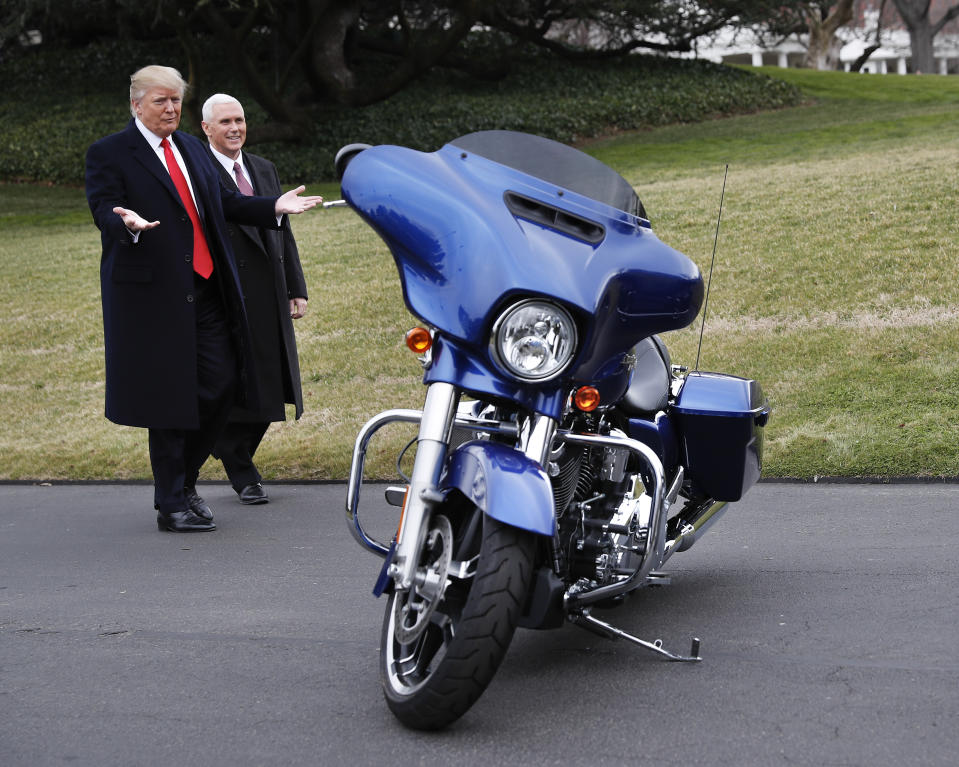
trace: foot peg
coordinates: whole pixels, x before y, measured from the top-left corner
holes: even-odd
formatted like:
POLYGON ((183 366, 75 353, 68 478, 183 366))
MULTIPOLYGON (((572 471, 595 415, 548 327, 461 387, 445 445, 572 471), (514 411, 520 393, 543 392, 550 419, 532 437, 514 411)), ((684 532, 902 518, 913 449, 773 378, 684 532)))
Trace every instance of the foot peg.
POLYGON ((668 573, 655 571, 651 571, 647 576, 646 585, 650 587, 654 587, 667 586, 671 584, 671 577, 668 573))
POLYGON ((574 623, 583 628, 611 639, 624 639, 645 649, 660 655, 673 662, 698 662, 702 660, 700 653, 700 638, 692 638, 689 656, 678 655, 665 650, 660 639, 650 642, 638 638, 592 616, 587 608, 572 618, 574 623))

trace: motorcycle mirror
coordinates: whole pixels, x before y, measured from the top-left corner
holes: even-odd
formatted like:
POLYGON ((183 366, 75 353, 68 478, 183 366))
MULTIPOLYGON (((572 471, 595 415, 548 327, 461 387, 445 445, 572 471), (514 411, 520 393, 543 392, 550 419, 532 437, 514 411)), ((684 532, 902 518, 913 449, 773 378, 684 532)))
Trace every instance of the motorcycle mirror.
POLYGON ((342 180, 343 176, 348 165, 357 154, 372 146, 364 143, 354 143, 344 146, 338 150, 334 160, 335 173, 338 180, 342 180))

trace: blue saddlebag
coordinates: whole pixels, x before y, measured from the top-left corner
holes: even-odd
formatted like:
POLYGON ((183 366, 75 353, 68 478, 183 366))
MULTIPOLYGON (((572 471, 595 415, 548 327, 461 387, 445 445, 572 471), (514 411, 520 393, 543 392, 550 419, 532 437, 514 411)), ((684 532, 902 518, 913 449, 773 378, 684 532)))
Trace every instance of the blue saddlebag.
POLYGON ((695 372, 687 375, 675 407, 688 476, 697 490, 719 501, 737 501, 759 479, 762 464, 763 432, 770 410, 758 381, 720 374, 695 372))

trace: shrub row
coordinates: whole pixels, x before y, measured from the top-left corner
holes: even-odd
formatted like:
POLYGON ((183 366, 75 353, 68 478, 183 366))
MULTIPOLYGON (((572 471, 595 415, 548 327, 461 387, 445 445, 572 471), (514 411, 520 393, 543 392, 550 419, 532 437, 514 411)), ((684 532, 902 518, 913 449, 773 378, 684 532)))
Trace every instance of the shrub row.
MULTIPOLYGON (((624 131, 798 104, 800 91, 782 82, 744 71, 702 62, 636 55, 613 61, 574 63, 539 54, 529 54, 506 79, 483 83, 456 73, 437 71, 386 101, 361 109, 330 107, 317 110, 313 131, 300 143, 257 144, 250 149, 274 159, 286 183, 328 180, 332 177, 332 159, 339 146, 353 142, 398 144, 431 151, 455 137, 472 131, 497 128, 526 131, 567 142, 624 131)), ((84 151, 95 139, 122 128, 129 116, 126 101, 129 73, 146 63, 160 61, 184 68, 170 50, 131 41, 113 41, 68 51, 38 50, 0 62, 0 71, 5 87, 0 96, 0 179, 82 184, 84 151)), ((250 124, 266 119, 238 83, 226 77, 214 87, 234 94, 244 102, 250 124)), ((181 126, 199 132, 198 126, 181 126)))

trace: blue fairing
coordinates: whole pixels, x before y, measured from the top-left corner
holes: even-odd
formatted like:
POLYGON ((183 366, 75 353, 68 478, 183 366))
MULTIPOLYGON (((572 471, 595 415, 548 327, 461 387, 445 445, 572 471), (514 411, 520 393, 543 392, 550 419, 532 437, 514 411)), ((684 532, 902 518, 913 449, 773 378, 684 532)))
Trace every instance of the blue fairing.
POLYGON ((701 276, 694 262, 657 239, 646 219, 449 144, 433 154, 392 146, 376 146, 358 154, 348 167, 341 184, 345 198, 388 244, 399 269, 406 304, 412 313, 452 338, 478 362, 481 376, 496 368, 487 350, 492 324, 507 303, 528 295, 552 298, 572 311, 579 326, 579 352, 562 382, 524 385, 528 395, 552 402, 556 386, 579 382, 601 386, 609 378, 613 401, 624 390, 624 354, 643 337, 691 324, 704 296, 701 276))
POLYGON ((424 383, 443 382, 452 383, 475 396, 487 395, 491 397, 510 400, 530 411, 544 414, 554 418, 560 417, 568 397, 568 383, 561 379, 551 383, 533 387, 506 376, 482 357, 478 357, 468 346, 446 337, 436 337, 432 350, 432 361, 424 376, 424 383))
POLYGON ((642 442, 654 450, 662 463, 668 475, 672 475, 679 460, 678 442, 673 422, 667 414, 660 412, 651 419, 637 418, 630 418, 628 422, 628 436, 642 442))
POLYGON ((476 439, 461 446, 451 456, 446 475, 440 484, 444 488, 456 488, 485 513, 503 523, 544 535, 553 535, 555 525, 552 490, 548 477, 539 465, 521 453, 506 445, 476 439))

